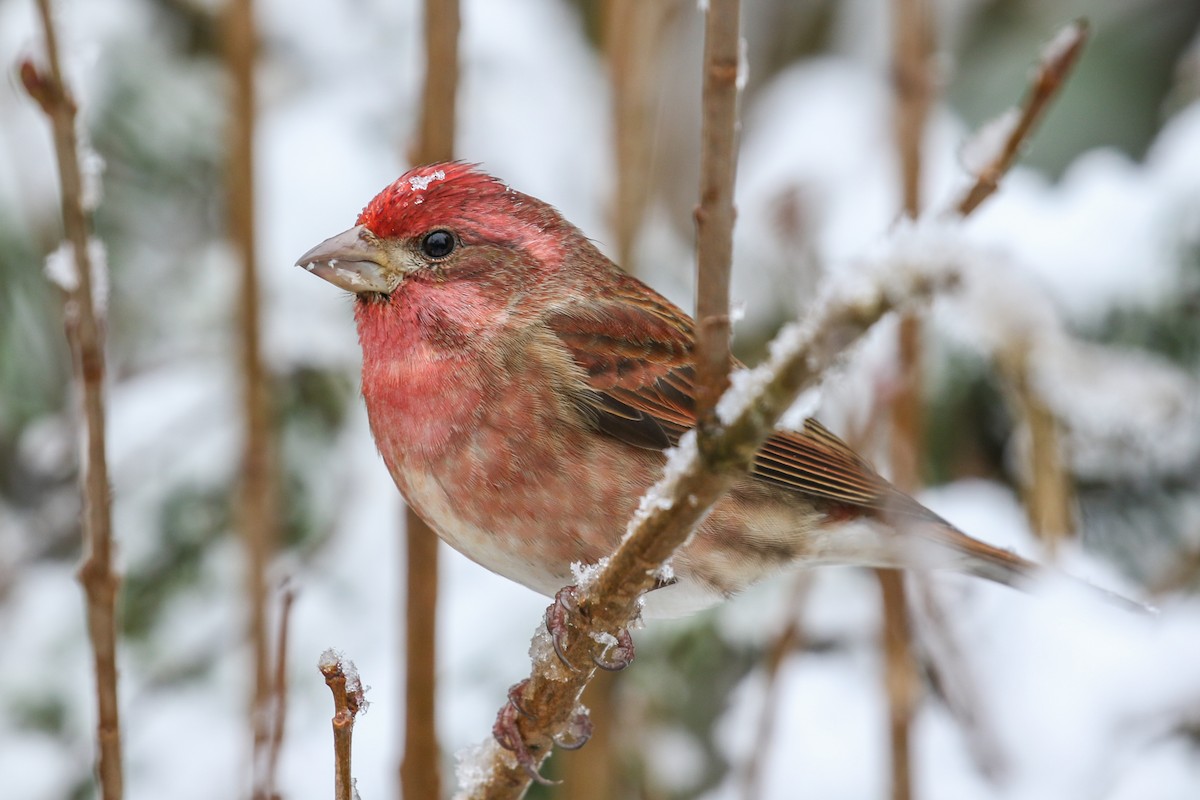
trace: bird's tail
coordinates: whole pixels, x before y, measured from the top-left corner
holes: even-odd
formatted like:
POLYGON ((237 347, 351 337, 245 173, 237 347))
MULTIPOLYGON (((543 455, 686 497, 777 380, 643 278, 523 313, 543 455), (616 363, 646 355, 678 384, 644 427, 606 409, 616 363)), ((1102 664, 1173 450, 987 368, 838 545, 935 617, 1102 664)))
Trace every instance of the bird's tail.
POLYGON ((1054 574, 1066 578, 1106 601, 1130 610, 1144 612, 1150 610, 1147 606, 1072 576, 1059 573, 1008 551, 970 537, 939 517, 935 523, 921 526, 920 538, 936 544, 943 553, 943 563, 938 565, 1024 591, 1029 591, 1036 579, 1054 574))

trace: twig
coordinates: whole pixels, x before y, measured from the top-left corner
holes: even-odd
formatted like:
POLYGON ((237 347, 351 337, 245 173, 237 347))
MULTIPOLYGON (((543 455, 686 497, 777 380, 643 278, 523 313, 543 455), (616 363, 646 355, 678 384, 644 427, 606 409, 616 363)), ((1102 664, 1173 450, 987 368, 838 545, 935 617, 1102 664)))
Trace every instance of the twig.
POLYGON ((695 213, 698 252, 696 323, 696 403, 698 426, 702 428, 714 424, 716 402, 728 385, 731 328, 729 294, 734 214, 733 195, 736 171, 737 105, 739 90, 739 0, 710 0, 706 16, 703 86, 703 110, 700 201, 695 213))
POLYGON ((892 0, 893 50, 893 84, 896 100, 895 118, 897 150, 899 155, 904 213, 913 220, 918 216, 921 206, 921 154, 930 106, 933 102, 935 85, 932 63, 934 40, 933 16, 929 0, 892 0))
POLYGON ((267 762, 264 774, 265 784, 261 796, 269 800, 278 800, 279 795, 276 789, 279 758, 281 754, 286 722, 287 700, 287 659, 290 617, 296 594, 294 589, 289 585, 285 585, 283 589, 279 618, 279 626, 275 658, 274 696, 273 707, 273 724, 267 750, 267 762))
POLYGON ((634 247, 645 216, 653 185, 654 119, 657 99, 661 90, 662 37, 672 16, 679 10, 678 0, 608 0, 604 5, 604 44, 613 93, 613 118, 616 184, 612 211, 617 265, 634 274, 638 274, 634 258, 634 247))
MULTIPOLYGON (((776 341, 762 381, 740 409, 731 410, 729 423, 687 435, 672 455, 667 475, 648 494, 621 545, 592 581, 581 584, 571 634, 564 648, 565 660, 574 665, 591 665, 600 648, 594 639, 629 626, 638 613, 640 596, 654 586, 661 567, 734 482, 748 471, 754 455, 786 408, 827 369, 838 355, 886 313, 928 296, 951 279, 949 275, 907 270, 887 277, 889 285, 856 286, 854 296, 837 296, 819 304, 801 326, 790 326, 776 341)), ((549 754, 554 736, 569 735, 568 724, 576 718, 579 696, 596 669, 569 670, 554 656, 543 624, 535 638, 535 665, 522 693, 522 713, 515 725, 536 766, 549 754)), ((460 788, 459 798, 519 798, 532 779, 511 754, 489 741, 460 772, 471 779, 460 788)))
MULTIPOLYGON (((398 769, 401 794, 404 798, 441 797, 440 754, 436 721, 436 630, 438 587, 438 539, 430 528, 409 506, 405 518, 405 592, 404 596, 405 646, 401 661, 405 666, 405 736, 398 769)), ((419 132, 412 154, 414 163, 446 162, 454 157, 458 79, 458 45, 460 17, 459 0, 426 0, 424 26, 426 64, 419 132)))
MULTIPOLYGON (((256 246, 254 163, 255 93, 254 70, 257 40, 253 0, 231 0, 226 9, 225 28, 226 59, 233 86, 227 172, 227 225, 241 266, 238 299, 239 366, 241 375, 244 434, 240 482, 237 497, 237 517, 246 552, 246 587, 249 609, 248 633, 254 660, 254 684, 250 712, 253 735, 253 763, 259 768, 266 763, 265 754, 270 741, 272 682, 266 569, 278 543, 279 517, 276 440, 273 424, 269 374, 264 364, 261 347, 256 246)), ((263 785, 261 775, 255 777, 255 785, 263 785)))
POLYGON ((895 800, 907 800, 912 797, 912 766, 910 729, 917 701, 919 686, 916 663, 911 648, 912 635, 907 605, 903 573, 897 570, 879 569, 875 571, 881 591, 881 602, 884 614, 882 630, 882 647, 886 664, 885 686, 889 711, 889 733, 891 745, 891 797, 895 800))
POLYGON ((1061 88, 1076 63, 1089 34, 1089 27, 1086 19, 1079 19, 1064 27, 1044 49, 1034 77, 1018 117, 993 159, 979 170, 974 183, 956 204, 956 213, 964 217, 970 214, 997 189, 999 182, 1011 167, 1019 155, 1026 140, 1061 88))
POLYGON ((89 251, 90 218, 85 206, 76 125, 76 102, 64 79, 50 0, 38 0, 37 5, 45 39, 48 74, 26 59, 19 68, 24 87, 48 117, 52 129, 60 179, 62 216, 66 238, 72 249, 77 280, 66 299, 66 334, 73 356, 75 378, 82 391, 86 439, 83 474, 85 558, 78 575, 87 599, 87 626, 93 654, 97 704, 97 773, 103 800, 119 800, 123 793, 123 783, 116 658, 116 601, 119 579, 113 570, 110 485, 105 450, 105 362, 103 332, 94 301, 93 268, 89 251))
POLYGON ((1032 374, 1030 341, 1017 341, 997 355, 998 369, 1007 382, 1009 402, 1019 421, 1025 428, 1029 438, 1028 460, 1021 476, 1024 503, 1031 528, 1045 544, 1052 559, 1064 540, 1075 530, 1075 504, 1074 491, 1061 450, 1060 423, 1041 397, 1032 374))
MULTIPOLYGON (((915 220, 921 212, 922 152, 929 113, 935 94, 933 55, 935 37, 933 13, 929 0, 896 0, 892 3, 893 53, 893 82, 896 103, 895 118, 897 151, 901 168, 902 208, 904 215, 915 220)), ((907 800, 913 796, 910 733, 919 687, 911 639, 904 577, 896 570, 875 570, 883 612, 883 648, 891 750, 891 797, 895 800, 907 800)), ((898 329, 898 386, 890 401, 890 458, 893 481, 905 491, 914 491, 920 482, 919 456, 924 427, 921 403, 922 325, 916 313, 902 314, 898 329)))
POLYGON ((335 712, 332 720, 335 760, 335 800, 358 800, 351 769, 352 737, 355 718, 367 705, 361 680, 354 664, 330 648, 321 655, 318 666, 333 695, 335 712))

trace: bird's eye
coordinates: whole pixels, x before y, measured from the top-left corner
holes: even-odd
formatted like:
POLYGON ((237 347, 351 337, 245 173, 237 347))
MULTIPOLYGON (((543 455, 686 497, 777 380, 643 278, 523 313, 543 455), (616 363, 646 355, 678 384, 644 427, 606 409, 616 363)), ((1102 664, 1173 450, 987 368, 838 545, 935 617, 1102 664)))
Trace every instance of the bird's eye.
POLYGON ((426 235, 422 240, 421 247, 423 254, 432 259, 443 259, 452 253, 456 245, 455 238, 448 230, 436 230, 426 235))

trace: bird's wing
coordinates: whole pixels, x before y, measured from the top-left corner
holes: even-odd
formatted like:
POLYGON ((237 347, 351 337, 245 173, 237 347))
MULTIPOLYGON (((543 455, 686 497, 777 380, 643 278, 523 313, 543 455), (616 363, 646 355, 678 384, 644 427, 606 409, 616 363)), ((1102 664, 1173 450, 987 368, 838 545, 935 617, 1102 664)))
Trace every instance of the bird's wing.
MULTIPOLYGON (((585 412, 599 430, 637 447, 660 449, 677 442, 680 436, 695 425, 692 320, 662 298, 632 291, 587 304, 557 309, 544 320, 584 372, 590 392, 585 395, 585 412)), ((756 456, 752 474, 763 480, 800 493, 852 506, 911 513, 920 508, 881 477, 847 445, 815 420, 807 421, 803 431, 780 431, 768 438, 756 456)))

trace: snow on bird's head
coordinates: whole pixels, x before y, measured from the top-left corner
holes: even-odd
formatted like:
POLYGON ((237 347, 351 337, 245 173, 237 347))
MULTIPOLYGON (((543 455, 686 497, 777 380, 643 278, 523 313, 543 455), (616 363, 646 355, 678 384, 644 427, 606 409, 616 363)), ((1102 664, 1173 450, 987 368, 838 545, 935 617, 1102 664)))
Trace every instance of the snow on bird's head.
POLYGON ((578 232, 549 205, 512 189, 498 179, 480 170, 477 165, 461 162, 444 162, 414 168, 400 177, 371 200, 359 215, 357 222, 382 238, 415 238, 440 228, 451 230, 464 242, 486 241, 517 246, 546 261, 562 255, 562 240, 578 232))
POLYGON ((436 226, 450 226, 465 216, 474 216, 477 210, 502 207, 499 203, 510 190, 499 180, 477 169, 476 165, 460 162, 446 162, 417 167, 407 172, 375 196, 360 213, 356 223, 366 227, 378 236, 386 238, 416 235, 436 226))

